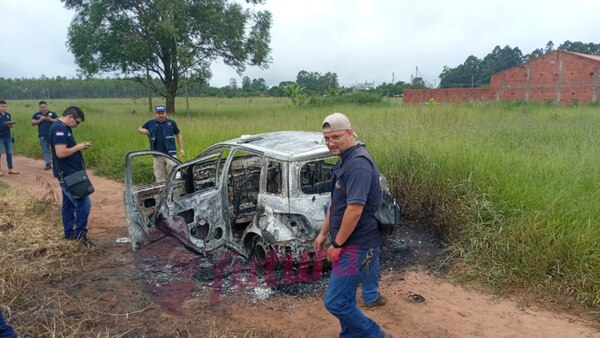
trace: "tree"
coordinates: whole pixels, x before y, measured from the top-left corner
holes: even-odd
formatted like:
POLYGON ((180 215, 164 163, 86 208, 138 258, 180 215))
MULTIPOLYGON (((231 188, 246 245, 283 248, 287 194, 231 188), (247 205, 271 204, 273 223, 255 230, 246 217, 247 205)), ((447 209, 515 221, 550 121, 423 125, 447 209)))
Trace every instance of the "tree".
MULTIPOLYGON (((241 74, 249 64, 266 68, 270 60, 270 29, 272 20, 270 12, 246 9, 240 4, 225 0, 215 1, 189 0, 61 0, 68 9, 76 10, 76 14, 69 28, 67 43, 79 66, 87 76, 103 72, 120 72, 133 77, 141 84, 146 85, 146 71, 159 78, 163 88, 148 81, 149 86, 156 94, 165 97, 168 111, 175 114, 175 99, 183 78, 190 78, 191 82, 206 82, 211 77, 210 66, 218 58, 241 74)), ((246 3, 261 4, 265 0, 247 0, 246 3)))
POLYGON ((335 73, 328 72, 322 75, 318 72, 310 72, 303 70, 297 74, 296 83, 300 86, 304 87, 306 90, 312 94, 318 93, 319 94, 326 94, 330 87, 335 89, 339 87, 337 76, 337 74, 335 73))
POLYGON ((251 86, 251 81, 249 77, 248 76, 244 76, 242 79, 242 90, 245 91, 249 91, 251 86))

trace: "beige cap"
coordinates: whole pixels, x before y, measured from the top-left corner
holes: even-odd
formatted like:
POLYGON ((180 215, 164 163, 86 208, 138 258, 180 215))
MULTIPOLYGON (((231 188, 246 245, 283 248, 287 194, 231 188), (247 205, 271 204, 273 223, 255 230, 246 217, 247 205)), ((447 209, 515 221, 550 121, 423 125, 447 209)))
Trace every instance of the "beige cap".
POLYGON ((352 128, 349 120, 347 116, 339 112, 336 112, 326 117, 323 122, 322 125, 323 132, 329 132, 343 130, 347 130, 352 128))

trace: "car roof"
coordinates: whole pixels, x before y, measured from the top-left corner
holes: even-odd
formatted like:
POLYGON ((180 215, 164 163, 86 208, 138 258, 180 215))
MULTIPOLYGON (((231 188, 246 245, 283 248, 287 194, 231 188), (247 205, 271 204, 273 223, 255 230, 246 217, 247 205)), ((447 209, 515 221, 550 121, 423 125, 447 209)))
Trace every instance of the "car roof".
POLYGON ((263 153, 265 156, 284 161, 298 161, 333 156, 323 142, 323 134, 318 132, 298 131, 280 131, 250 135, 243 135, 238 138, 218 143, 211 148, 224 145, 233 146, 244 149, 257 151, 263 153))

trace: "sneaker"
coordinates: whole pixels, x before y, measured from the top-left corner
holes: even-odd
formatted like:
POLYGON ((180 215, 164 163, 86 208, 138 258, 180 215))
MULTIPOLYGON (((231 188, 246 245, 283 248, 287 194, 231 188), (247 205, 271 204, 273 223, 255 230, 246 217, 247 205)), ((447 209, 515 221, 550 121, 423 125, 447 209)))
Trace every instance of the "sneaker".
POLYGON ((49 164, 45 164, 47 165, 45 166, 44 170, 49 170, 53 167, 49 164))
POLYGON ((381 334, 380 338, 392 338, 394 337, 390 334, 382 330, 381 333, 381 334))
POLYGON ((87 248, 91 248, 95 246, 95 244, 86 237, 83 237, 79 238, 80 243, 87 248))
POLYGON ((382 295, 378 295, 378 297, 375 301, 364 305, 366 308, 371 309, 381 306, 385 305, 387 303, 387 299, 383 296, 382 295))
POLYGON ((9 169, 8 174, 19 174, 19 171, 13 169, 9 169))

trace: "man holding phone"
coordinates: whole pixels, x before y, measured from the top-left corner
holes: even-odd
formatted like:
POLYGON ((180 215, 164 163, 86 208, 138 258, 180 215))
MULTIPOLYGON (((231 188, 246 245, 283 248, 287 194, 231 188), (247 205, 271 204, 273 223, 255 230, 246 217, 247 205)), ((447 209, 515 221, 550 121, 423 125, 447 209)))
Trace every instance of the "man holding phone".
POLYGON ((72 174, 85 169, 85 165, 82 151, 91 148, 91 142, 87 142, 77 143, 72 133, 72 128, 75 128, 85 120, 84 112, 78 107, 72 106, 66 109, 61 117, 56 120, 51 126, 49 131, 50 143, 54 162, 53 169, 54 176, 58 179, 62 192, 62 208, 61 212, 64 229, 64 238, 70 240, 79 240, 85 247, 90 248, 95 245, 87 238, 87 229, 88 219, 91 208, 91 200, 89 196, 81 198, 75 198, 70 192, 63 178, 72 174))
POLYGON ((51 126, 57 118, 57 114, 49 110, 48 111, 48 106, 46 101, 39 101, 39 111, 33 114, 31 124, 33 126, 38 126, 38 134, 39 142, 45 163, 45 170, 51 169, 51 155, 49 141, 49 130, 51 126))

